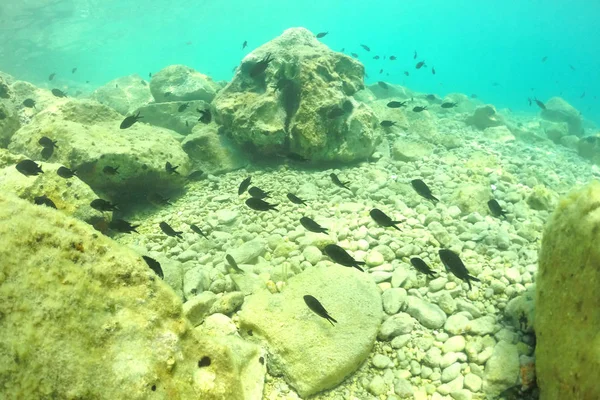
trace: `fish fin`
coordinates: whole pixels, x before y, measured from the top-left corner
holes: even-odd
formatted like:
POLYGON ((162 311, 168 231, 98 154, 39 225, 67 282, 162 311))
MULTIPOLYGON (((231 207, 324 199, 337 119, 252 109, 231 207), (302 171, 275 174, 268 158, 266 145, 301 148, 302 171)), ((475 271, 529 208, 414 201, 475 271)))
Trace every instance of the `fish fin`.
POLYGON ((331 326, 336 326, 333 324, 338 322, 333 318, 331 316, 327 315, 327 320, 333 325, 331 326))
POLYGON ((277 204, 273 204, 275 205, 270 205, 269 209, 277 211, 279 210, 275 207, 279 205, 277 204))
POLYGON ((431 195, 427 198, 430 200, 434 203, 440 202, 439 201, 439 199, 438 199, 432 195, 431 195))
POLYGON ((473 276, 469 275, 468 274, 468 278, 471 280, 478 282, 480 282, 480 279, 477 278, 473 276))
POLYGON ((355 268, 362 272, 364 272, 364 269, 357 265, 354 265, 355 268))
MULTIPOLYGON (((401 231, 401 230, 398 226, 394 225, 392 225, 393 228, 399 231, 401 231)), ((399 223, 395 221, 394 223, 399 223)))

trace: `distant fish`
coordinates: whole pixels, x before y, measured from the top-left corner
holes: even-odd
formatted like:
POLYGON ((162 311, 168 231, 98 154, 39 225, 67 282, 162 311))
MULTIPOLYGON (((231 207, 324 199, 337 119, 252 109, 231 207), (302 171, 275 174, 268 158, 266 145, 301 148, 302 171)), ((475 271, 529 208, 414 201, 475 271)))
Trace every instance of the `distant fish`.
POLYGON ((398 101, 391 101, 387 103, 387 107, 390 108, 396 108, 405 107, 406 105, 406 101, 402 102, 398 101))
POLYGON ((436 74, 435 67, 434 68, 433 66, 431 70, 433 75, 435 75, 436 74))
POLYGON ((402 221, 395 221, 387 215, 382 211, 376 208, 375 208, 370 211, 370 215, 373 220, 378 224, 384 227, 392 227, 399 231, 402 231, 397 225, 402 221))
POLYGON ((209 239, 209 238, 197 225, 193 224, 191 224, 190 227, 191 230, 196 233, 202 236, 207 239, 209 239))
POLYGON ((425 61, 421 61, 417 63, 415 67, 417 69, 419 69, 423 67, 426 67, 425 61))
POLYGON ((395 126, 397 122, 388 120, 384 120, 380 122, 380 126, 384 127, 388 127, 395 126))
POLYGON ((386 91, 389 87, 386 83, 382 81, 378 81, 378 85, 384 89, 386 89, 386 91))
POLYGON ((499 203, 494 199, 490 199, 487 203, 489 209, 493 216, 498 217, 502 217, 506 218, 506 211, 502 209, 502 208, 499 203))
POLYGON ((352 267, 356 268, 362 272, 365 272, 360 266, 366 263, 362 261, 357 261, 349 254, 345 250, 339 246, 334 244, 328 244, 324 249, 325 254, 331 258, 335 262, 341 265, 348 267, 352 267))
POLYGON ((441 104, 441 107, 446 109, 451 108, 453 108, 457 106, 459 104, 456 102, 445 102, 441 104))
POLYGON ((34 162, 34 161, 26 159, 27 160, 23 160, 16 164, 16 169, 21 173, 26 176, 36 176, 43 172, 41 166, 34 162))
POLYGON ((130 127, 143 117, 140 116, 140 112, 138 111, 137 115, 135 115, 129 116, 124 119, 120 125, 120 129, 126 129, 130 127))
POLYGON ((184 232, 179 231, 175 231, 169 224, 163 221, 159 223, 159 226, 163 233, 164 233, 168 236, 173 237, 177 237, 181 238, 182 236, 180 235, 184 232))
POLYGON ((542 102, 536 98, 534 98, 535 103, 539 106, 538 107, 542 109, 542 110, 546 110, 546 107, 543 102, 542 102))
POLYGON ((140 225, 133 225, 127 221, 120 219, 113 219, 109 224, 109 228, 118 232, 123 233, 131 233, 133 232, 138 233, 136 229, 140 225))
POLYGON ((51 92, 55 97, 63 98, 67 97, 67 94, 64 92, 60 90, 55 88, 56 89, 52 89, 51 92))
POLYGON ((305 162, 310 160, 301 155, 297 153, 293 152, 288 152, 286 155, 287 158, 294 161, 299 162, 305 162))
POLYGON ((249 73, 250 77, 254 78, 264 73, 269 65, 273 60, 272 56, 271 58, 271 53, 267 53, 262 59, 252 66, 249 73))
POLYGON ((105 166, 103 169, 103 173, 107 175, 115 175, 119 174, 118 170, 120 167, 105 166))
POLYGON ((529 106, 533 105, 532 104, 532 102, 531 98, 527 98, 529 106))
POLYGON ((77 67, 73 67, 75 68, 72 68, 72 74, 73 74, 77 71, 77 67))
POLYGON ((48 78, 49 81, 52 81, 56 75, 56 73, 51 73, 48 78))
POLYGON ((169 205, 173 204, 169 202, 169 198, 164 198, 161 194, 157 193, 153 192, 155 193, 151 193, 147 196, 147 200, 152 204, 156 206, 163 206, 169 205))
POLYGON ((328 229, 324 228, 319 224, 315 221, 308 217, 301 217, 300 222, 304 228, 311 232, 328 234, 328 229))
POLYGON ((379 74, 382 74, 384 70, 382 69, 380 69, 379 72, 379 74))
POLYGON ((238 190, 238 195, 240 195, 244 193, 247 190, 251 183, 251 177, 249 176, 240 183, 238 190))
POLYGON ((152 79, 152 74, 150 71, 148 75, 150 79, 151 77, 152 79))
POLYGON ((421 112, 425 110, 427 110, 427 106, 417 106, 413 107, 412 111, 415 112, 421 112))
POLYGON ((62 166, 57 169, 57 175, 58 175, 63 178, 68 179, 73 177, 76 176, 76 170, 72 170, 66 167, 62 166))
POLYGON ((397 59, 397 57, 393 55, 389 57, 390 58, 388 59, 393 61, 397 59))
POLYGON ((247 40, 246 42, 245 40, 242 45, 242 50, 246 48, 248 44, 247 40))
POLYGON ((351 54, 350 52, 351 56, 355 58, 359 58, 358 54, 351 52, 351 54))
POLYGON ((431 269, 422 259, 417 257, 414 257, 409 260, 415 269, 416 269, 420 272, 432 277, 435 277, 436 273, 436 272, 431 269))
POLYGON ((372 58, 376 60, 380 59, 380 57, 381 56, 377 55, 372 58))
POLYGON ((442 249, 438 252, 442 262, 446 269, 460 279, 468 283, 469 289, 472 288, 470 280, 479 281, 479 279, 470 275, 469 276, 469 272, 462 261, 458 255, 452 251, 448 249, 442 249))
POLYGON ((426 183, 419 179, 415 179, 411 181, 411 184, 415 191, 424 198, 436 203, 440 200, 433 196, 430 189, 427 185, 426 183))
POLYGON ((306 304, 314 313, 330 322, 334 327, 335 325, 333 324, 338 322, 329 315, 325 308, 322 305, 316 298, 310 295, 304 295, 303 298, 306 304))
POLYGON ((46 136, 42 136, 38 141, 38 145, 39 143, 41 146, 46 148, 49 147, 53 148, 54 147, 58 148, 57 144, 56 146, 57 141, 55 141, 46 136))
POLYGON ((321 32, 316 35, 316 38, 320 38, 319 39, 324 37, 330 32, 326 31, 328 32, 321 32))
POLYGON ((576 70, 575 67, 569 64, 570 69, 574 71, 576 70))
POLYGON ((365 50, 368 51, 370 51, 370 47, 366 45, 362 44, 359 45, 365 50))
POLYGON ((29 99, 25 99, 22 104, 26 107, 29 108, 35 108, 36 104, 35 100, 28 98, 29 99))
POLYGON ((543 62, 545 62, 548 58, 549 57, 545 56, 540 60, 543 62))
POLYGON ((407 76, 409 76, 410 75, 408 71, 404 71, 404 75, 407 76))
POLYGON ((417 51, 415 50, 414 52, 413 59, 416 59, 417 57, 417 51))
POLYGON ((266 211, 273 210, 277 211, 277 207, 276 209, 277 204, 271 204, 261 199, 260 199, 252 197, 245 201, 245 204, 250 208, 257 211, 266 211))
POLYGON ((350 182, 342 182, 335 173, 331 173, 330 176, 331 179, 333 183, 337 186, 348 190, 351 191, 351 189, 346 185, 350 182))
POLYGON ((188 175, 187 178, 188 180, 193 181, 197 181, 201 179, 204 175, 204 171, 200 170, 196 170, 188 175))
POLYGON ((57 208, 54 202, 45 195, 43 195, 34 198, 34 203, 37 205, 44 205, 51 208, 57 209, 57 208))
POLYGON ((302 205, 307 205, 305 201, 295 195, 291 193, 287 193, 287 197, 292 203, 302 205))
POLYGON ((41 151, 41 156, 43 160, 47 160, 51 158, 53 154, 54 150, 54 147, 44 147, 41 151))
POLYGON ((178 108, 178 112, 182 112, 186 110, 188 108, 189 104, 190 103, 185 103, 181 104, 178 108))
POLYGON ((471 94, 471 96, 470 97, 474 99, 477 99, 478 97, 478 95, 476 94, 471 94))
POLYGON ((179 175, 179 174, 176 169, 180 166, 174 166, 169 162, 167 161, 165 165, 165 171, 169 174, 175 174, 179 175))
POLYGON ((233 257, 231 255, 227 254, 226 257, 226 259, 228 263, 231 267, 233 269, 237 272, 241 273, 245 273, 237 264, 237 263, 233 257))
POLYGON ((334 108, 327 113, 327 116, 329 119, 333 119, 338 118, 344 115, 345 113, 345 111, 343 109, 339 108, 334 108))
POLYGON ((580 98, 584 98, 586 94, 585 90, 580 96, 580 98))
POLYGON ((210 123, 212 119, 212 115, 210 109, 203 110, 197 109, 196 111, 201 114, 200 118, 197 120, 199 121, 206 124, 210 123))
POLYGON ((159 262, 152 258, 147 256, 141 256, 150 268, 151 270, 155 272, 157 276, 158 276, 162 279, 164 279, 164 276, 163 271, 159 262))
POLYGON ((98 211, 105 212, 111 212, 116 210, 118 211, 119 209, 117 204, 113 204, 108 201, 101 199, 94 199, 90 204, 91 207, 98 211))
POLYGON ((271 192, 266 192, 259 188, 255 186, 252 186, 248 191, 251 197, 259 199, 263 199, 269 197, 269 193, 271 192))

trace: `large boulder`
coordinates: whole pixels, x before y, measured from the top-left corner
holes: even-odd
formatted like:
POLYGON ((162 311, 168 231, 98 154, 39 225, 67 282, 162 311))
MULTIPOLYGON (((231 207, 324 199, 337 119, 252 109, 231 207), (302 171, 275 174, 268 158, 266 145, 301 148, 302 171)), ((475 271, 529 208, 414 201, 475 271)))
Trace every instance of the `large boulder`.
POLYGON ((417 161, 421 160, 426 157, 432 154, 433 150, 432 146, 426 143, 411 141, 405 139, 399 138, 394 143, 392 149, 392 155, 393 159, 406 162, 417 161))
POLYGON ((546 120, 554 122, 565 122, 568 126, 568 131, 570 135, 583 136, 584 131, 583 124, 580 112, 563 99, 560 97, 553 97, 544 104, 546 108, 541 111, 541 117, 546 120))
POLYGON ((253 148, 260 154, 273 154, 291 151, 315 161, 322 160, 352 161, 369 157, 374 151, 381 137, 377 119, 369 107, 351 97, 363 87, 364 67, 357 61, 341 53, 335 52, 317 40, 313 34, 304 28, 293 28, 285 31, 282 35, 260 47, 244 58, 233 79, 215 98, 213 105, 217 122, 222 125, 237 143, 253 148), (271 59, 264 72, 252 74, 256 66, 271 59))
POLYGON ((181 302, 173 292, 146 264, 138 254, 99 234, 83 223, 47 207, 37 207, 15 197, 0 192, 0 306, 0 397, 7 399, 77 398, 82 399, 175 399, 238 400, 257 399, 261 392, 264 378, 256 373, 261 370, 258 347, 241 346, 233 336, 216 336, 208 332, 197 334, 183 315, 181 302))
POLYGON ((8 99, 0 98, 0 147, 6 148, 12 136, 21 126, 18 114, 16 108, 12 102, 8 99))
POLYGON ((600 165, 600 133, 595 133, 595 134, 581 138, 577 143, 577 151, 580 156, 593 162, 598 165, 600 165))
POLYGON ((128 197, 147 193, 151 191, 166 192, 183 187, 185 180, 181 178, 188 173, 190 165, 189 159, 174 136, 176 133, 139 122, 125 130, 118 129, 123 117, 115 111, 94 101, 69 100, 48 108, 34 117, 31 123, 23 127, 13 135, 9 148, 12 152, 24 154, 35 160, 40 159, 40 146, 37 141, 43 136, 47 136, 57 141, 58 146, 49 161, 62 164, 69 168, 77 170, 79 178, 88 184, 93 190, 106 195, 115 200, 123 200, 128 197), (181 175, 169 174, 165 169, 166 161, 180 168, 176 171, 181 175), (104 172, 106 166, 119 167, 117 174, 109 175, 104 172))
POLYGON ((210 103, 219 89, 220 85, 207 76, 189 67, 182 65, 170 65, 154 74, 150 82, 150 90, 156 102, 185 101, 201 100, 210 103))
POLYGON ((493 105, 485 105, 480 107, 476 108, 472 115, 468 117, 465 121, 466 124, 474 127, 480 130, 483 130, 487 128, 501 126, 506 124, 503 117, 498 113, 493 105))
POLYGON ((600 366, 600 296, 597 291, 600 286, 600 248, 597 244, 600 224, 600 182, 594 181, 585 187, 573 192, 561 200, 545 228, 539 260, 536 291, 535 330, 537 340, 536 351, 536 362, 537 382, 545 399, 600 399, 600 389, 597 372, 600 366))
POLYGON ((247 297, 239 314, 240 327, 242 331, 253 330, 253 339, 266 343, 270 353, 269 370, 276 374, 280 374, 304 397, 336 386, 357 369, 368 356, 375 342, 383 314, 380 294, 374 282, 365 274, 351 268, 334 266, 325 268, 310 268, 290 279, 286 288, 280 293, 273 294, 265 289, 247 297), (308 294, 315 296, 337 322, 335 326, 309 309, 302 298, 308 294))
POLYGON ((203 101, 185 101, 157 103, 151 103, 141 107, 137 110, 143 118, 144 123, 169 129, 184 135, 190 134, 196 125, 204 125, 199 120, 201 114, 196 110, 205 110, 209 109, 209 104, 203 101))
POLYGON ((147 82, 142 77, 137 74, 133 74, 128 76, 117 78, 98 88, 91 94, 91 98, 101 103, 110 107, 123 115, 127 115, 131 114, 136 110, 144 105, 154 101, 147 82))
POLYGON ((69 101, 65 98, 59 98, 53 95, 50 90, 39 88, 29 82, 23 81, 15 81, 11 86, 12 93, 14 94, 13 100, 15 105, 20 108, 20 115, 22 120, 28 122, 33 116, 46 108, 56 104, 60 104, 69 101), (31 99, 35 101, 35 108, 29 108, 22 106, 24 100, 31 99))

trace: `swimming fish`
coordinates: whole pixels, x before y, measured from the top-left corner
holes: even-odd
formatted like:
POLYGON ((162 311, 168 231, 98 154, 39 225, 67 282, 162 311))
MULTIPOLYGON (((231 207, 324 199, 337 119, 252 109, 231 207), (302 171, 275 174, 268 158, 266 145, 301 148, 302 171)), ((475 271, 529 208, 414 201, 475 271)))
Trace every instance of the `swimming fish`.
POLYGON ((351 189, 350 188, 346 186, 349 182, 350 181, 345 182, 341 182, 337 175, 335 173, 331 173, 330 176, 331 179, 333 183, 337 186, 348 190, 351 191, 351 189))
POLYGON ((189 104, 190 103, 185 103, 181 104, 178 108, 178 112, 182 112, 186 110, 188 108, 189 104))
POLYGON ((420 179, 415 179, 411 181, 411 184, 414 189, 418 194, 427 199, 435 203, 439 201, 436 197, 433 196, 429 187, 420 179))
POLYGON ((233 257, 231 255, 227 254, 226 257, 226 259, 229 265, 237 272, 241 273, 245 273, 237 264, 237 263, 233 257))
POLYGON ((477 278, 470 275, 469 276, 469 272, 462 261, 458 255, 452 251, 448 249, 442 249, 438 252, 442 262, 446 268, 448 270, 458 278, 468 283, 469 289, 472 288, 470 280, 477 281, 481 281, 477 278))
POLYGON ((351 52, 351 54, 350 52, 351 56, 355 57, 353 58, 358 58, 358 54, 351 52))
POLYGON ((386 89, 386 91, 389 87, 386 83, 382 81, 378 81, 378 85, 384 89, 386 89))
POLYGON ((345 111, 343 109, 339 108, 334 108, 327 113, 327 116, 329 119, 333 119, 338 118, 344 115, 345 113, 345 111))
POLYGON ((535 103, 543 110, 546 110, 546 107, 543 102, 542 102, 536 98, 534 98, 535 103))
POLYGON ((426 67, 425 61, 421 61, 417 63, 415 67, 417 69, 419 69, 423 67, 426 67))
POLYGON ((408 71, 404 71, 404 75, 407 76, 409 76, 410 75, 408 71))
POLYGON ((328 31, 326 32, 321 32, 316 35, 316 38, 322 38, 326 36, 329 32, 328 31))
POLYGON ((441 107, 446 109, 456 107, 458 103, 456 102, 445 102, 441 104, 441 107))
POLYGON ((162 206, 171 205, 173 204, 169 202, 169 198, 164 198, 161 194, 157 193, 151 193, 147 196, 147 200, 152 204, 156 206, 162 206))
POLYGON ((543 62, 545 62, 546 61, 548 57, 546 56, 545 56, 540 60, 543 62))
POLYGON ((291 193, 287 193, 287 198, 293 203, 298 204, 307 205, 305 201, 291 193))
POLYGON ((28 98, 29 99, 25 99, 22 104, 26 107, 29 108, 35 108, 36 103, 34 99, 28 98))
POLYGON ((103 169, 103 173, 107 174, 108 175, 114 175, 119 174, 118 170, 120 167, 105 166, 103 169))
POLYGON ((435 75, 436 74, 435 67, 434 68, 433 66, 431 70, 433 75, 435 75))
POLYGON ((360 44, 361 47, 367 51, 370 51, 370 47, 366 45, 362 44, 360 44))
POLYGON ((127 221, 120 219, 113 219, 109 224, 109 228, 118 232, 123 233, 129 233, 133 232, 138 233, 136 229, 140 225, 133 225, 127 221))
POLYGON ((392 61, 397 59, 397 57, 393 55, 389 57, 389 60, 393 60, 392 61))
POLYGON ((416 106, 411 110, 414 112, 421 112, 425 110, 427 110, 427 106, 416 106))
POLYGON ((210 123, 212 119, 212 115, 210 109, 203 110, 197 109, 196 111, 200 113, 202 115, 201 116, 198 120, 198 121, 202 122, 206 124, 210 123))
POLYGON ((55 97, 63 98, 67 97, 67 94, 64 92, 60 90, 55 88, 56 89, 52 89, 51 92, 55 97))
POLYGON ((248 41, 244 41, 242 45, 242 49, 246 48, 248 43, 246 42, 248 41))
POLYGON ((252 209, 253 209, 257 211, 264 211, 273 210, 277 211, 277 210, 276 206, 279 204, 272 204, 268 203, 263 200, 257 198, 251 197, 245 201, 245 204, 252 209))
POLYGON ((306 304, 314 313, 330 322, 334 327, 335 325, 333 324, 338 322, 330 316, 326 310, 318 300, 314 297, 310 295, 304 295, 303 298, 306 304))
POLYGON ((319 224, 310 218, 308 217, 301 217, 300 222, 304 228, 311 232, 328 234, 328 229, 324 228, 319 224))
POLYGON ((41 156, 43 160, 48 160, 52 156, 54 151, 54 147, 44 147, 41 151, 41 156))
POLYGON ((365 272, 360 266, 366 263, 362 261, 357 261, 349 254, 345 250, 339 246, 334 244, 330 244, 324 247, 324 251, 333 261, 344 266, 348 267, 352 267, 356 268, 362 272, 365 272))
POLYGON ((259 199, 263 199, 269 197, 269 193, 271 192, 266 192, 259 188, 255 186, 252 186, 248 191, 251 197, 259 199))
POLYGON ((372 58, 376 60, 380 59, 380 57, 381 56, 377 55, 372 58))
POLYGON ((373 220, 378 224, 384 227, 392 227, 401 232, 401 229, 395 224, 398 224, 402 221, 395 221, 387 215, 382 211, 376 208, 375 208, 370 211, 370 215, 373 220))
POLYGON ((273 59, 271 56, 271 53, 267 53, 266 55, 251 68, 249 73, 250 77, 254 78, 260 75, 265 72, 271 61, 272 63, 273 59))
POLYGON ((56 75, 56 73, 51 73, 48 78, 49 81, 52 81, 56 75))
POLYGON ((58 148, 58 146, 56 146, 56 141, 54 141, 51 139, 45 136, 44 136, 39 139, 38 144, 39 144, 43 147, 54 147, 58 148))
POLYGON ((417 51, 415 50, 414 52, 413 59, 416 59, 417 57, 417 51))
POLYGON ((25 159, 27 160, 23 160, 16 164, 16 169, 21 173, 26 176, 36 176, 40 173, 43 173, 41 166, 34 162, 34 161, 25 159))
POLYGON ((251 183, 251 176, 249 176, 240 183, 238 190, 238 195, 240 195, 244 193, 247 190, 251 183))
POLYGON ((165 165, 165 171, 169 174, 175 174, 179 175, 180 174, 176 171, 179 166, 174 166, 169 162, 167 161, 165 165))
POLYGON ((51 208, 57 209, 57 208, 54 202, 45 195, 43 195, 34 198, 34 203, 37 205, 43 205, 47 206, 51 208))
POLYGON ((420 272, 432 277, 435 277, 436 273, 436 272, 431 269, 430 268, 422 259, 417 257, 412 257, 410 261, 414 268, 418 270, 420 272))
POLYGON ((63 178, 68 179, 74 177, 72 176, 76 176, 76 170, 72 170, 66 167, 62 166, 57 169, 57 175, 58 175, 63 178))
POLYGON ((111 212, 119 209, 117 204, 113 204, 108 201, 101 199, 94 199, 90 204, 91 207, 98 211, 105 212, 111 212))
POLYGON ((574 71, 576 70, 575 67, 569 64, 570 69, 574 71))
POLYGON ((181 238, 182 236, 180 235, 184 232, 179 231, 175 231, 169 224, 164 221, 159 223, 159 226, 162 231, 168 236, 181 238))
POLYGON ((499 203, 494 199, 490 199, 487 203, 489 209, 493 216, 498 217, 502 217, 506 218, 506 211, 502 209, 502 208, 499 203))
POLYGON ((153 271, 162 279, 164 279, 164 276, 163 271, 159 262, 154 259, 150 257, 146 256, 143 255, 142 257, 147 264, 150 268, 153 271))
POLYGON ((150 79, 152 76, 152 72, 148 72, 150 73, 148 75, 150 79))
POLYGON ((207 235, 196 225, 195 224, 191 224, 190 227, 191 230, 196 233, 202 236, 207 239, 209 239, 207 235))
POLYGON ((201 179, 204 175, 204 171, 200 170, 196 170, 188 175, 187 178, 189 180, 193 181, 197 181, 201 179))
POLYGON ((130 127, 143 117, 140 116, 140 112, 138 111, 137 115, 135 115, 129 116, 124 119, 120 125, 120 129, 126 129, 130 127))
POLYGON ((405 107, 406 105, 406 101, 402 102, 398 101, 391 101, 387 103, 387 107, 390 108, 396 108, 405 107))
POLYGON ((388 120, 384 120, 380 122, 380 126, 384 127, 388 127, 395 126, 397 122, 388 120))

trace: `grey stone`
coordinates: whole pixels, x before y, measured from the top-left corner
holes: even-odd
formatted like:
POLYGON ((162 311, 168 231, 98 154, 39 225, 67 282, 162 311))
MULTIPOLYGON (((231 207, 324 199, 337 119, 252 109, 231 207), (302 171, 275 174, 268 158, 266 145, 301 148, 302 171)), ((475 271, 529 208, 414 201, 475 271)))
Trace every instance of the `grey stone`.
POLYGON ((470 322, 470 333, 480 336, 483 336, 494 333, 496 329, 495 318, 492 316, 485 316, 475 319, 470 322))
POLYGON ((406 300, 407 294, 406 290, 402 288, 390 288, 382 293, 383 309, 387 314, 392 315, 397 313, 406 300))
POLYGON ((485 367, 484 386, 484 392, 489 395, 496 396, 504 390, 516 384, 519 374, 520 367, 518 351, 515 345, 502 341, 497 343, 490 358, 488 359, 485 367))
POLYGON ((450 338, 443 344, 442 349, 444 353, 451 352, 459 352, 465 349, 466 343, 465 337, 461 335, 457 335, 450 338))
POLYGON ((391 359, 387 356, 379 354, 376 354, 373 358, 372 362, 374 367, 375 367, 379 369, 384 369, 388 367, 392 363, 391 359))
POLYGON ((455 314, 448 317, 444 326, 444 329, 451 334, 456 335, 462 334, 467 332, 467 327, 471 321, 467 317, 462 314, 455 314))
POLYGON ((414 325, 416 321, 408 314, 402 312, 398 314, 392 316, 385 320, 381 327, 379 331, 378 338, 381 340, 389 340, 399 335, 406 334, 410 333, 413 329, 414 325))
POLYGON ((387 386, 382 376, 376 375, 370 382, 368 388, 369 392, 377 396, 384 394, 387 390, 387 386))
POLYGON ((457 378, 460 373, 461 369, 461 367, 460 363, 455 363, 443 369, 441 379, 442 382, 445 383, 449 382, 457 378))
POLYGON ((406 312, 415 318, 424 326, 431 329, 436 329, 442 327, 446 321, 446 314, 436 305, 416 297, 412 296, 407 296, 407 308, 406 312))
POLYGON ((202 100, 210 103, 213 99, 220 86, 209 77, 196 71, 189 67, 182 65, 171 65, 166 67, 154 74, 150 82, 150 90, 156 102, 202 100))
POLYGON ((215 303, 217 296, 213 293, 209 291, 204 291, 198 295, 191 298, 183 304, 183 310, 184 314, 192 324, 193 326, 197 326, 201 324, 204 318, 209 315, 211 307, 215 303))
POLYGON ((394 382, 394 393, 401 399, 413 399, 413 388, 410 382, 405 379, 401 378, 397 378, 394 382))
POLYGON ((464 385, 465 387, 473 392, 478 392, 481 390, 482 386, 482 379, 478 376, 472 373, 469 373, 465 375, 464 380, 464 385))

